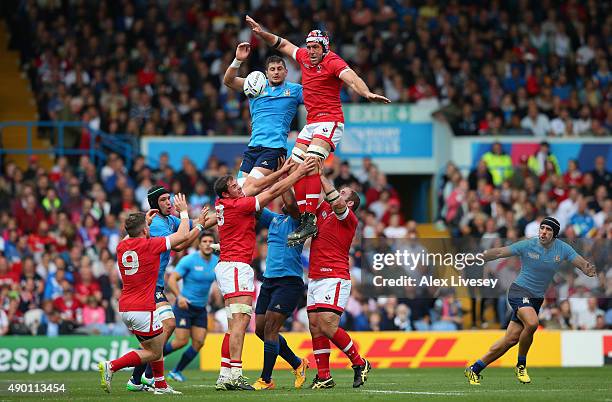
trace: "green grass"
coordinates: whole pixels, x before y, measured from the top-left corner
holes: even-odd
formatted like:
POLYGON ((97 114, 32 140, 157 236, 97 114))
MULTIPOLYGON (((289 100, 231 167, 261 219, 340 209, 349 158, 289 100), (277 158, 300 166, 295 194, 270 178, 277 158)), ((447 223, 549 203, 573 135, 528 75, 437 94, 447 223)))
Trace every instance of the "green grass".
MULTIPOLYGON (((216 373, 191 370, 184 373, 189 380, 184 383, 171 383, 176 389, 185 393, 181 396, 156 396, 145 393, 131 393, 126 391, 124 385, 130 374, 126 371, 118 372, 113 379, 113 392, 107 395, 99 386, 99 374, 95 372, 76 372, 64 373, 46 372, 33 375, 8 373, 0 374, 0 383, 5 384, 9 380, 26 382, 41 381, 58 383, 65 382, 68 393, 57 395, 48 394, 11 396, 0 392, 0 400, 101 400, 110 401, 139 400, 170 400, 192 401, 214 398, 218 401, 265 401, 309 400, 341 402, 374 399, 394 400, 443 401, 451 400, 464 401, 487 400, 523 401, 566 401, 612 401, 612 367, 599 368, 529 368, 532 384, 524 385, 517 382, 512 369, 491 368, 483 372, 484 376, 481 387, 469 386, 460 369, 429 368, 425 369, 373 369, 366 385, 359 389, 352 389, 352 370, 332 370, 337 386, 330 390, 293 389, 293 375, 287 371, 275 372, 276 390, 252 392, 226 392, 215 391, 213 387, 216 379, 216 373)), ((307 385, 315 374, 315 370, 309 370, 307 385)), ((256 379, 259 373, 246 372, 251 379, 256 379)))

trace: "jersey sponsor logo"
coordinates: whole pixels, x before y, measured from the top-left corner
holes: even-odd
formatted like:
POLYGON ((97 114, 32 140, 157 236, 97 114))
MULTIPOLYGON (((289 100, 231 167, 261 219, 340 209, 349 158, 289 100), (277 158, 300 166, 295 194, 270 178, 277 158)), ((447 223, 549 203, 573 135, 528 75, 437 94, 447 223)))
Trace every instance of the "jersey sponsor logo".
POLYGON ((321 272, 332 272, 333 269, 332 268, 322 267, 320 269, 321 272))
POLYGON ((554 259, 554 260, 556 263, 560 263, 561 262, 561 258, 560 255, 556 255, 554 259))
POLYGON ((274 306, 275 309, 281 309, 281 305, 280 304, 276 304, 278 305, 274 306))
POLYGON ((317 73, 321 73, 322 71, 322 67, 319 63, 319 65, 317 65, 317 73))
POLYGON ((290 96, 291 94, 291 93, 290 89, 286 89, 284 92, 284 96, 290 96))
POLYGON ((266 161, 264 161, 260 164, 263 166, 268 166, 268 162, 266 161))
POLYGON ((539 259, 540 257, 540 255, 536 253, 530 252, 527 253, 527 254, 530 258, 535 259, 539 259))
POLYGON ((194 269, 196 271, 202 271, 204 270, 204 266, 195 266, 194 269))
POLYGON ((527 297, 523 297, 522 303, 525 304, 530 304, 529 298, 527 297))

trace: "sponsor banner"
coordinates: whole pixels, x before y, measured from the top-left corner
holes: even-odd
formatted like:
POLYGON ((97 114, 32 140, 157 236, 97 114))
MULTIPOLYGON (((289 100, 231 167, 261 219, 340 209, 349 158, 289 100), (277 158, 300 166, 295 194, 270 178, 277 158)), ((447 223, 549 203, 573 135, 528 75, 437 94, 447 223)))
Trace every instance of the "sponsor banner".
MULTIPOLYGON (((352 332, 351 336, 360 353, 369 359, 373 366, 379 368, 464 367, 481 357, 487 352, 490 346, 504 335, 504 331, 489 331, 427 332, 352 332)), ((561 365, 561 334, 556 331, 537 331, 529 356, 529 367, 557 367, 561 365)), ((253 334, 246 334, 243 352, 243 368, 247 370, 261 370, 263 361, 263 343, 253 334)), ((219 356, 223 334, 211 334, 206 338, 205 353, 201 353, 200 366, 202 370, 219 371, 220 360, 219 356)), ((316 367, 312 349, 312 340, 308 333, 288 333, 283 335, 290 346, 299 357, 308 357, 312 367, 316 367)), ((350 368, 351 363, 344 353, 332 345, 330 360, 330 368, 335 369, 350 368)), ((494 367, 512 367, 516 365, 516 346, 500 359, 490 366, 494 367)), ((275 369, 287 369, 291 368, 279 357, 275 369)))
POLYGON ((565 331, 561 333, 562 339, 562 363, 563 367, 597 367, 612 363, 612 331, 565 331))
MULTIPOLYGON (((75 336, 48 337, 40 336, 10 336, 0 337, 0 372, 25 372, 33 374, 43 371, 80 371, 97 370, 97 362, 107 360, 113 360, 139 346, 139 343, 135 337, 97 336, 75 336)), ((181 357, 181 352, 177 351, 169 356, 166 361, 166 369, 172 369, 181 357)), ((189 367, 198 367, 195 362, 189 367)))

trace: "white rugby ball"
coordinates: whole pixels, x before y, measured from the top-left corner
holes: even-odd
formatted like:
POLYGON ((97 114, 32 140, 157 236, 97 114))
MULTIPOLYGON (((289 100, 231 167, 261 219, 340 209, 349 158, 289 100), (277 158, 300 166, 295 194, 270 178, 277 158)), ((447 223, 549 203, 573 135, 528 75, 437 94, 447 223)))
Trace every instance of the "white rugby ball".
POLYGON ((262 94, 266 86, 266 76, 262 72, 258 71, 253 71, 246 77, 243 86, 243 90, 245 95, 249 98, 254 98, 262 94))

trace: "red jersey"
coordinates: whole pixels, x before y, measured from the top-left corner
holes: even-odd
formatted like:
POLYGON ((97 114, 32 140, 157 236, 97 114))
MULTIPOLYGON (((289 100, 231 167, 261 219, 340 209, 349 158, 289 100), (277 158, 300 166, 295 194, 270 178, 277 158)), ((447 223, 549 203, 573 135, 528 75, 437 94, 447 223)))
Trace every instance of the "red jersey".
POLYGON ((229 198, 221 198, 216 201, 215 206, 221 251, 220 256, 220 261, 233 262, 242 262, 247 264, 251 264, 255 247, 255 218, 254 213, 259 211, 259 204, 256 197, 229 198))
POLYGON ((322 122, 344 122, 344 119, 340 97, 340 91, 343 82, 339 77, 342 72, 349 69, 347 63, 339 56, 333 52, 329 52, 325 55, 320 63, 315 66, 310 64, 310 60, 307 50, 303 48, 299 48, 295 53, 294 58, 300 66, 302 74, 302 81, 304 102, 307 112, 307 124, 322 122))
POLYGON ((311 242, 309 277, 313 279, 332 278, 350 279, 349 264, 349 253, 352 241, 359 221, 353 211, 349 208, 344 218, 340 219, 334 212, 330 204, 324 201, 317 210, 317 219, 318 233, 311 242))
POLYGON ((160 254, 171 250, 169 237, 154 237, 152 238, 129 238, 121 241, 117 247, 117 258, 123 284, 122 294, 119 300, 119 311, 154 311, 156 307, 154 295, 160 263, 160 254))

